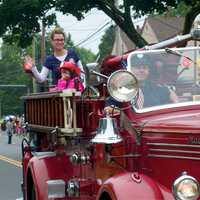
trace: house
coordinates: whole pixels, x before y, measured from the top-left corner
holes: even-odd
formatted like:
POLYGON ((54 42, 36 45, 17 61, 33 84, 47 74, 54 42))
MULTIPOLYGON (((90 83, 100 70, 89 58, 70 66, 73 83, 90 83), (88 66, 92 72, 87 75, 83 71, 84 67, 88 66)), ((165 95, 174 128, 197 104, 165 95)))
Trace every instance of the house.
POLYGON ((149 44, 152 44, 160 42, 168 39, 173 37, 177 35, 181 35, 184 25, 184 18, 182 17, 175 17, 159 16, 155 16, 153 17, 149 17, 145 19, 142 29, 141 34, 149 44))
MULTIPOLYGON (((184 17, 179 17, 159 16, 151 16, 147 18, 146 18, 141 29, 137 26, 136 28, 138 32, 142 35, 149 44, 152 44, 160 42, 168 39, 177 35, 181 35, 184 25, 184 17)), ((135 44, 131 41, 121 29, 117 28, 119 30, 117 30, 115 42, 113 48, 112 54, 115 55, 121 55, 125 52, 136 48, 135 44)))

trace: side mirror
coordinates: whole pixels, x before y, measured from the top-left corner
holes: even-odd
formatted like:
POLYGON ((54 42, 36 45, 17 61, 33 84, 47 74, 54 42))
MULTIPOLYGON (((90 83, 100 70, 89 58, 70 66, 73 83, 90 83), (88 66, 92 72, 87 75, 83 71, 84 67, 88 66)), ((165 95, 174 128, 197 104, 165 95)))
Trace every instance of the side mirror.
POLYGON ((90 72, 94 71, 99 72, 99 64, 97 63, 88 63, 87 65, 86 63, 85 69, 86 85, 89 86, 95 86, 99 85, 102 81, 100 77, 95 75, 92 73, 90 72))
MULTIPOLYGON (((107 79, 107 89, 110 95, 116 100, 120 102, 128 102, 134 99, 135 96, 137 95, 139 86, 138 87, 138 82, 135 76, 130 72, 126 70, 119 70, 112 73, 109 77, 100 73, 93 69, 99 66, 93 63, 91 63, 87 65, 86 74, 87 80, 86 78, 87 87, 90 88, 94 86, 94 84, 92 85, 90 84, 92 75, 94 78, 93 80, 101 79, 103 78, 104 80, 107 79)), ((101 83, 99 80, 98 83, 101 83)))

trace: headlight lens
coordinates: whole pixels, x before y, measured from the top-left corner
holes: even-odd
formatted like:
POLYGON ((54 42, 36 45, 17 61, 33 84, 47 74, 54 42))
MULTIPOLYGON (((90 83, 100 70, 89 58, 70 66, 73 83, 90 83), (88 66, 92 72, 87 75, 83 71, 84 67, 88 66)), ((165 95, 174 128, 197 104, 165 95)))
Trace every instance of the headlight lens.
POLYGON ((183 200, 194 200, 198 199, 199 195, 199 184, 196 179, 190 176, 183 174, 185 175, 183 175, 177 179, 175 181, 173 185, 173 192, 176 199, 183 200))
POLYGON ((132 73, 125 70, 120 70, 115 72, 109 77, 107 87, 110 94, 113 98, 120 102, 126 102, 130 101, 136 96, 138 89, 138 83, 136 78, 132 73))

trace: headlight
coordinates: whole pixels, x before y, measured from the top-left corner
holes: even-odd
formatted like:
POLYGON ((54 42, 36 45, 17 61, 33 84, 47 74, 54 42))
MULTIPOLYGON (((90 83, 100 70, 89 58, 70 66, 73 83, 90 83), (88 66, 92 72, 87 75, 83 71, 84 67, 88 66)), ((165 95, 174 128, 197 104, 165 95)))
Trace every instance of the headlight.
POLYGON ((107 86, 109 94, 115 99, 120 102, 126 102, 130 101, 136 96, 138 89, 138 83, 136 78, 132 73, 125 70, 118 70, 111 75, 108 80, 107 86))
POLYGON ((199 195, 199 184, 197 180, 194 177, 190 176, 188 176, 185 172, 184 174, 175 180, 173 186, 173 193, 176 199, 181 200, 194 200, 198 199, 199 195))

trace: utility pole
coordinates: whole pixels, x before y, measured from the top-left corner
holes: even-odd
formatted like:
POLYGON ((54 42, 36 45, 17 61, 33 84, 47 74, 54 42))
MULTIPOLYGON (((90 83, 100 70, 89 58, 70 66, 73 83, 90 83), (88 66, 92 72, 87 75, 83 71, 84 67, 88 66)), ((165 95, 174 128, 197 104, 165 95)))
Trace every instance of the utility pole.
MULTIPOLYGON (((46 52, 45 37, 46 33, 45 26, 45 22, 43 18, 42 23, 42 29, 41 44, 41 67, 43 64, 46 56, 46 52)), ((42 83, 40 89, 41 91, 45 91, 45 90, 47 87, 47 82, 43 82, 45 83, 42 83)))
MULTIPOLYGON (((32 42, 32 57, 35 61, 35 37, 33 37, 32 42)), ((37 87, 35 78, 33 76, 32 80, 33 88, 33 92, 36 93, 37 91, 37 87)))
POLYGON ((2 116, 2 102, 0 98, 0 119, 2 116))
POLYGON ((42 30, 41 45, 41 65, 43 65, 46 55, 46 51, 45 38, 46 31, 45 28, 45 24, 43 20, 42 22, 42 30))

